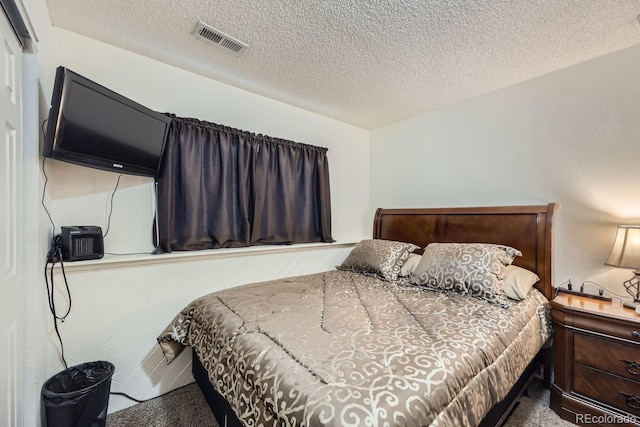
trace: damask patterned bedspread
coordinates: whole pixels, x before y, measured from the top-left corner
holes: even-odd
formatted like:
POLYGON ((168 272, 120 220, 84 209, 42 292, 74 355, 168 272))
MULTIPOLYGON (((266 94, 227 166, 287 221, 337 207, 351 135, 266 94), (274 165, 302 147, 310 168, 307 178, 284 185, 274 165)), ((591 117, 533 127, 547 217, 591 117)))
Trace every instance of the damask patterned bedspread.
POLYGON ((187 344, 193 347, 208 372, 211 383, 228 401, 240 420, 248 426, 473 426, 480 422, 488 410, 504 397, 550 335, 550 324, 546 312, 547 300, 534 288, 526 299, 505 309, 475 298, 452 293, 434 292, 415 285, 386 282, 354 272, 332 271, 238 287, 199 298, 183 309, 157 339, 169 363, 187 344))

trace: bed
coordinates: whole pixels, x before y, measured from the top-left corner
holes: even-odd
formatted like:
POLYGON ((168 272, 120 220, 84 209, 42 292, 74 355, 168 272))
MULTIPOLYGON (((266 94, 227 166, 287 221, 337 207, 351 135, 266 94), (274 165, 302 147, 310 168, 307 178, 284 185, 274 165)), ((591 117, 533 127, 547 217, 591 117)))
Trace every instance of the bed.
MULTIPOLYGON (((500 426, 537 369, 536 363, 550 361, 548 345, 551 333, 547 303, 552 295, 552 224, 556 204, 536 206, 415 209, 378 209, 374 218, 373 239, 412 243, 416 254, 437 246, 430 243, 464 244, 489 243, 517 249, 521 254, 508 262, 536 274, 540 279, 522 301, 501 305, 453 291, 438 291, 403 279, 383 280, 378 276, 346 269, 241 286, 198 298, 180 312, 157 339, 169 363, 187 345, 193 347, 193 374, 221 426, 358 426, 362 425, 413 426, 500 426)), ((547 365, 545 383, 550 379, 547 365)))

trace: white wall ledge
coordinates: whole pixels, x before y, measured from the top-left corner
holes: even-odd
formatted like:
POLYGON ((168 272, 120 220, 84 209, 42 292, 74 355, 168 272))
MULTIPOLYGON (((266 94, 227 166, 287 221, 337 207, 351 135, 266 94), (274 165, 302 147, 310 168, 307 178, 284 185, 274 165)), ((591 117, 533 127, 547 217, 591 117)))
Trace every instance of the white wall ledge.
MULTIPOLYGON (((151 254, 132 254, 128 255, 106 254, 101 259, 71 262, 67 261, 64 265, 65 271, 75 271, 114 268, 125 266, 146 265, 164 263, 184 262, 209 258, 223 258, 249 256, 260 254, 270 254, 316 250, 321 249, 333 249, 354 246, 357 242, 312 243, 285 245, 249 246, 251 247, 213 249, 193 251, 179 251, 155 255, 151 254)), ((54 268, 60 268, 60 262, 54 268)))

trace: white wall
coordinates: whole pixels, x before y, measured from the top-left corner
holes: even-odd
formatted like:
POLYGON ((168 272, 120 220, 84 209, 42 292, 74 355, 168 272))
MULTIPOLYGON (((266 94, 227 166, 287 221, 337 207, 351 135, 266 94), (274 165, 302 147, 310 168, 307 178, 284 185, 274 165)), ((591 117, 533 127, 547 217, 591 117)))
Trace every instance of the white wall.
MULTIPOLYGON (((150 398, 192 382, 189 350, 168 366, 155 340, 177 313, 192 300, 208 293, 243 284, 331 270, 346 257, 352 247, 327 245, 300 251, 290 247, 283 247, 284 253, 255 253, 232 257, 220 256, 195 260, 177 260, 171 263, 165 262, 137 265, 122 264, 96 265, 86 268, 77 263, 67 274, 72 295, 71 313, 67 320, 59 325, 65 345, 65 355, 69 365, 95 360, 108 360, 117 367, 112 382, 111 390, 126 393, 139 400, 150 398)), ((112 396, 109 402, 109 413, 136 403, 123 397, 112 396)), ((66 307, 60 272, 55 277, 58 290, 58 310, 64 314, 66 307)), ((61 369, 57 354, 49 351, 51 366, 55 371, 61 369)), ((229 250, 221 249, 218 254, 226 254, 229 250)))
MULTIPOLYGON (((192 381, 187 358, 168 366, 162 362, 155 340, 158 333, 189 300, 212 291, 251 282, 332 269, 345 257, 348 250, 344 247, 320 248, 293 253, 261 254, 187 261, 183 260, 144 265, 132 264, 69 271, 67 275, 73 299, 72 315, 60 326, 69 365, 99 359, 111 360, 117 367, 112 390, 123 391, 140 398, 147 398, 192 381)), ((354 242, 371 235, 372 218, 369 214, 369 135, 368 131, 253 94, 100 42, 56 28, 51 28, 52 49, 41 72, 44 88, 47 78, 53 79, 56 66, 62 65, 150 108, 187 117, 194 117, 241 129, 328 148, 332 198, 333 237, 339 242, 354 242)), ((61 225, 101 225, 105 230, 110 196, 119 175, 47 159, 49 207, 58 230, 61 225)), ((111 227, 105 242, 106 252, 124 253, 152 251, 152 179, 124 175, 114 199, 111 227)), ((62 369, 58 354, 56 338, 50 323, 47 350, 49 376, 62 369)), ((62 277, 57 273, 56 284, 59 310, 65 309, 62 277)), ((111 398, 110 412, 132 403, 120 398, 111 398)))
POLYGON ((640 154, 640 45, 628 49, 427 114, 375 130, 371 133, 370 194, 372 207, 422 207, 537 204, 556 202, 560 204, 555 231, 555 283, 559 284, 569 279, 576 285, 588 279, 602 284, 615 292, 624 293, 621 281, 631 277, 631 272, 603 266, 612 245, 618 223, 640 223, 640 175, 637 171, 640 154))
POLYGON ((24 174, 23 189, 24 252, 25 276, 23 290, 24 310, 22 322, 24 346, 21 350, 24 372, 23 396, 19 400, 22 410, 22 421, 24 426, 41 426, 41 387, 50 372, 47 368, 47 350, 49 346, 47 327, 48 316, 44 288, 43 271, 47 245, 50 235, 48 220, 42 216, 42 208, 40 202, 42 195, 42 178, 40 172, 40 150, 39 146, 41 101, 44 92, 50 92, 50 88, 43 88, 40 80, 42 73, 41 64, 45 62, 50 50, 50 21, 44 0, 31 0, 25 2, 18 0, 17 5, 25 21, 31 38, 31 43, 23 57, 23 170, 24 174))
MULTIPOLYGON (((332 198, 333 238, 339 241, 358 240, 371 234, 371 219, 368 215, 368 131, 245 91, 139 55, 54 27, 52 33, 54 49, 49 62, 48 72, 52 79, 56 66, 62 65, 146 106, 158 111, 175 113, 179 116, 193 117, 241 129, 328 148, 332 198)), ((105 228, 109 199, 118 175, 47 159, 54 220, 58 225, 99 225, 105 228)), ((113 252, 151 251, 152 197, 150 178, 123 176, 115 198, 111 229, 105 241, 106 251, 113 252)))

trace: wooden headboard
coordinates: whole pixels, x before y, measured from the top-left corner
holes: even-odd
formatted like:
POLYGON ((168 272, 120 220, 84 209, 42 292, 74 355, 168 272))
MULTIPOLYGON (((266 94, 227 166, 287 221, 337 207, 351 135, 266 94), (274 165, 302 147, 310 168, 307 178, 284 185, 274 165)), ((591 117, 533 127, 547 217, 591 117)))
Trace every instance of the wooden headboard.
POLYGON ((553 237, 552 232, 553 216, 557 206, 554 202, 547 205, 531 206, 518 206, 447 208, 378 209, 375 216, 373 234, 373 238, 410 242, 423 248, 431 242, 452 243, 488 243, 501 244, 513 247, 521 251, 523 255, 515 260, 513 264, 534 271, 541 279, 536 286, 549 300, 553 296, 552 277, 552 249, 553 237))

